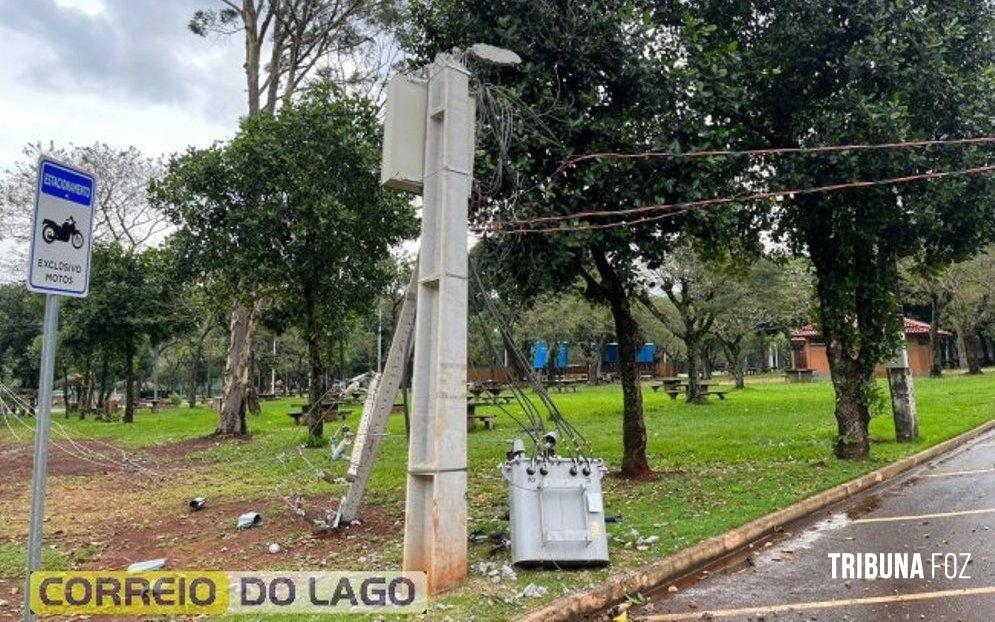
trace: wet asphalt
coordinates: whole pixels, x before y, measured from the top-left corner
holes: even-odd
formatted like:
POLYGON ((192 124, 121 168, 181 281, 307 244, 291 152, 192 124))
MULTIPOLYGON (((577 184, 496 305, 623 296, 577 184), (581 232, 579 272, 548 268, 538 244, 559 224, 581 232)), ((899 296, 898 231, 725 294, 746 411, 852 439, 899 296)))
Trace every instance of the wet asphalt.
POLYGON ((790 620, 875 622, 915 620, 977 622, 995 622, 995 431, 882 485, 785 528, 785 533, 761 542, 651 596, 649 606, 633 606, 629 611, 629 619, 662 622, 691 620, 752 621, 790 620), (923 564, 923 577, 867 579, 843 576, 841 555, 834 578, 830 554, 906 554, 910 567, 917 552, 923 564))

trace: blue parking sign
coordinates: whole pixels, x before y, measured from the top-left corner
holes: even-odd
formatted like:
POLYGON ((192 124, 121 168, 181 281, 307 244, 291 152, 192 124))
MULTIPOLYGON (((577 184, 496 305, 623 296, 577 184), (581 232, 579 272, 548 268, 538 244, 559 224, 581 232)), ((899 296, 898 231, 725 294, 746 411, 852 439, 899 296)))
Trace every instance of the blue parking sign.
POLYGON ((28 272, 27 287, 30 291, 76 297, 84 297, 88 294, 96 186, 96 178, 91 174, 62 163, 43 157, 39 160, 38 176, 28 272))

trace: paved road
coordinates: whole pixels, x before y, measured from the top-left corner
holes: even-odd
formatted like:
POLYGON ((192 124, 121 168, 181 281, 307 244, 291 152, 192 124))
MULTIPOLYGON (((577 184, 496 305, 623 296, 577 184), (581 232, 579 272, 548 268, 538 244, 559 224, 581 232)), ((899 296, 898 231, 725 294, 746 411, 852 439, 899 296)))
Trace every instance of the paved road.
POLYGON ((784 536, 758 544, 679 585, 676 593, 666 590, 654 595, 650 606, 631 609, 629 619, 665 622, 700 620, 732 621, 791 620, 874 622, 914 620, 977 622, 995 622, 995 431, 918 468, 900 478, 788 527, 784 536), (917 552, 923 563, 923 578, 843 578, 842 556, 834 579, 830 554, 906 553, 911 566, 917 552), (964 564, 965 554, 970 554, 970 563, 964 564))

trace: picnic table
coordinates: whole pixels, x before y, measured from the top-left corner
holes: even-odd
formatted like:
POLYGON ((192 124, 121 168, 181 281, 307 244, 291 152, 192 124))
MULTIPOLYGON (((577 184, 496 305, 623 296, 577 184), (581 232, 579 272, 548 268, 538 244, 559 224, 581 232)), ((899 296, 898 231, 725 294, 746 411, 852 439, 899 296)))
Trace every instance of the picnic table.
POLYGON ((488 414, 477 413, 477 406, 484 406, 493 405, 493 402, 485 401, 479 401, 475 400, 467 402, 467 432, 471 431, 475 429, 478 421, 482 422, 487 430, 493 429, 496 421, 496 415, 492 413, 488 414))
POLYGON ((578 378, 556 378, 547 382, 547 386, 555 389, 559 392, 570 391, 577 392, 577 385, 586 383, 586 380, 578 378))
POLYGON ((815 371, 812 369, 790 369, 785 371, 785 381, 791 383, 813 382, 815 378, 814 375, 815 371))
MULTIPOLYGON (((351 409, 342 409, 341 405, 347 405, 348 403, 342 400, 329 400, 325 399, 320 401, 317 407, 323 411, 322 420, 328 422, 339 420, 345 420, 347 416, 354 411, 351 409)), ((292 405, 299 409, 286 414, 293 419, 296 425, 301 425, 301 419, 311 410, 311 405, 307 403, 297 403, 292 405)))
MULTIPOLYGON (((680 393, 687 393, 690 388, 690 384, 687 379, 672 377, 661 378, 660 382, 649 384, 650 388, 655 392, 661 389, 673 400, 676 400, 680 393)), ((710 387, 721 386, 721 382, 706 380, 701 380, 698 384, 704 390, 700 393, 704 396, 713 395, 717 396, 721 400, 725 399, 729 391, 711 389, 710 387)))

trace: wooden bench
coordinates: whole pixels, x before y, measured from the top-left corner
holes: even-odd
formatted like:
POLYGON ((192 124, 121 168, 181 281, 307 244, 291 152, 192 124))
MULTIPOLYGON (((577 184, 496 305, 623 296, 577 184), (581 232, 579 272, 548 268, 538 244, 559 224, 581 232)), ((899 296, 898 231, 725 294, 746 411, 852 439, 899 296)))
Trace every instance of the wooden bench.
POLYGON ((489 430, 493 429, 496 421, 496 415, 492 414, 478 414, 475 407, 482 405, 489 405, 485 400, 481 402, 471 402, 467 404, 467 432, 471 431, 475 429, 478 421, 483 422, 485 429, 489 430))
POLYGON ((708 396, 713 395, 719 397, 720 400, 725 400, 728 393, 728 391, 712 390, 704 391, 699 395, 704 396, 708 396))
POLYGON ((351 409, 344 410, 336 408, 328 408, 323 415, 323 420, 327 422, 338 420, 344 420, 354 411, 351 409))
POLYGON ((474 415, 467 414, 467 430, 471 431, 476 428, 477 421, 483 422, 485 429, 490 430, 494 429, 496 419, 496 415, 490 414, 472 414, 474 415))

